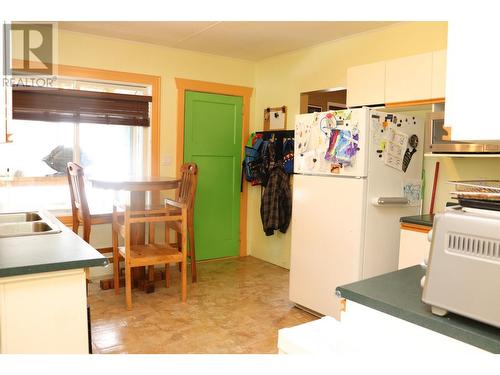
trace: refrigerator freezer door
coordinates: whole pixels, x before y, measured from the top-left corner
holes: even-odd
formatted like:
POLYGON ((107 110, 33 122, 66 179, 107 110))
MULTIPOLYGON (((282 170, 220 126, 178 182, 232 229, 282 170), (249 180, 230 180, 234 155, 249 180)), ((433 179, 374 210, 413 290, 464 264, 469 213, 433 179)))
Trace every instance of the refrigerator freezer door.
POLYGON ((367 126, 369 114, 369 108, 361 108, 349 110, 334 111, 297 115, 295 119, 295 137, 294 172, 300 174, 339 176, 355 176, 362 177, 367 175, 367 150, 369 135, 367 126), (355 153, 351 163, 342 161, 345 157, 344 151, 348 154, 355 153), (353 142, 349 145, 351 138, 353 142), (343 166, 338 168, 339 164, 343 166))
POLYGON ((366 278, 397 270, 399 253, 400 217, 405 216, 418 215, 420 210, 420 199, 413 200, 411 190, 418 196, 422 170, 424 125, 423 120, 416 117, 402 114, 392 114, 372 110, 370 116, 371 137, 370 142, 368 183, 365 231, 365 243, 363 267, 363 278, 366 278), (389 129, 393 129, 400 134, 407 140, 402 151, 410 157, 406 170, 390 166, 386 163, 385 154, 380 152, 389 129), (412 203, 408 204, 379 206, 371 203, 381 197, 403 197, 405 187, 412 203), (415 135, 412 142, 409 139, 415 135))
POLYGON ((361 275, 362 250, 366 179, 350 178, 327 178, 320 176, 294 175, 290 282, 290 300, 313 311, 340 319, 339 300, 335 295, 336 287, 359 279, 361 275))

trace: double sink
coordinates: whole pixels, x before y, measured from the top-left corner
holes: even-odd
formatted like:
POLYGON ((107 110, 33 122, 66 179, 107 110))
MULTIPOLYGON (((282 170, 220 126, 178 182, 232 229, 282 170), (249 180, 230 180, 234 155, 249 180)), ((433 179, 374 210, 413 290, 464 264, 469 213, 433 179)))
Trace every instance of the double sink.
POLYGON ((61 231, 57 225, 40 211, 34 212, 3 213, 0 213, 0 238, 24 236, 59 233, 61 231))

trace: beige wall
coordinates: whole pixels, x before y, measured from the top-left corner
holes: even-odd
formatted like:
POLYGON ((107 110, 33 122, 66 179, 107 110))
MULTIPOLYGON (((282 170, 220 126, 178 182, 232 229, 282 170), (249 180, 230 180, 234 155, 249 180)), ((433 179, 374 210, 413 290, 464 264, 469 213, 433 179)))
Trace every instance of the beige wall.
MULTIPOLYGON (((256 64, 255 81, 256 92, 254 110, 254 121, 251 126, 251 132, 262 128, 262 115, 264 108, 286 105, 289 111, 288 120, 288 128, 293 128, 294 117, 299 111, 301 92, 311 91, 342 86, 346 86, 346 67, 436 50, 445 49, 447 44, 447 22, 413 22, 411 23, 402 23, 328 43, 263 60, 256 64)), ((271 237, 266 237, 262 230, 259 211, 260 205, 260 187, 249 187, 248 234, 248 249, 251 254, 275 264, 288 268, 290 260, 290 230, 285 234, 279 233, 271 237)))

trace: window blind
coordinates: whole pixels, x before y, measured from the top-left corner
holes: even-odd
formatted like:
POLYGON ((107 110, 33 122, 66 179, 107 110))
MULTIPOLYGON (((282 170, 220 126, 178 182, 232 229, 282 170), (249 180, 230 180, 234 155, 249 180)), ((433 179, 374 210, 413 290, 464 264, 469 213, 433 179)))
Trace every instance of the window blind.
POLYGON ((54 88, 44 88, 24 86, 14 86, 12 94, 12 107, 13 119, 55 122, 90 123, 137 126, 149 126, 150 122, 149 115, 149 104, 152 100, 151 96, 134 95, 78 90, 54 88))

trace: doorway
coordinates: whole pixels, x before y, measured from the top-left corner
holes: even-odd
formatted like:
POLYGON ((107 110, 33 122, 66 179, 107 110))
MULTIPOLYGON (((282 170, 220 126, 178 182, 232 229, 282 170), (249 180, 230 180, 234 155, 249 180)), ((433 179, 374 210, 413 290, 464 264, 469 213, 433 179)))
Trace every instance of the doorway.
POLYGON ((300 93, 300 114, 333 110, 340 110, 346 108, 346 98, 347 90, 342 88, 335 89, 327 89, 300 93))

